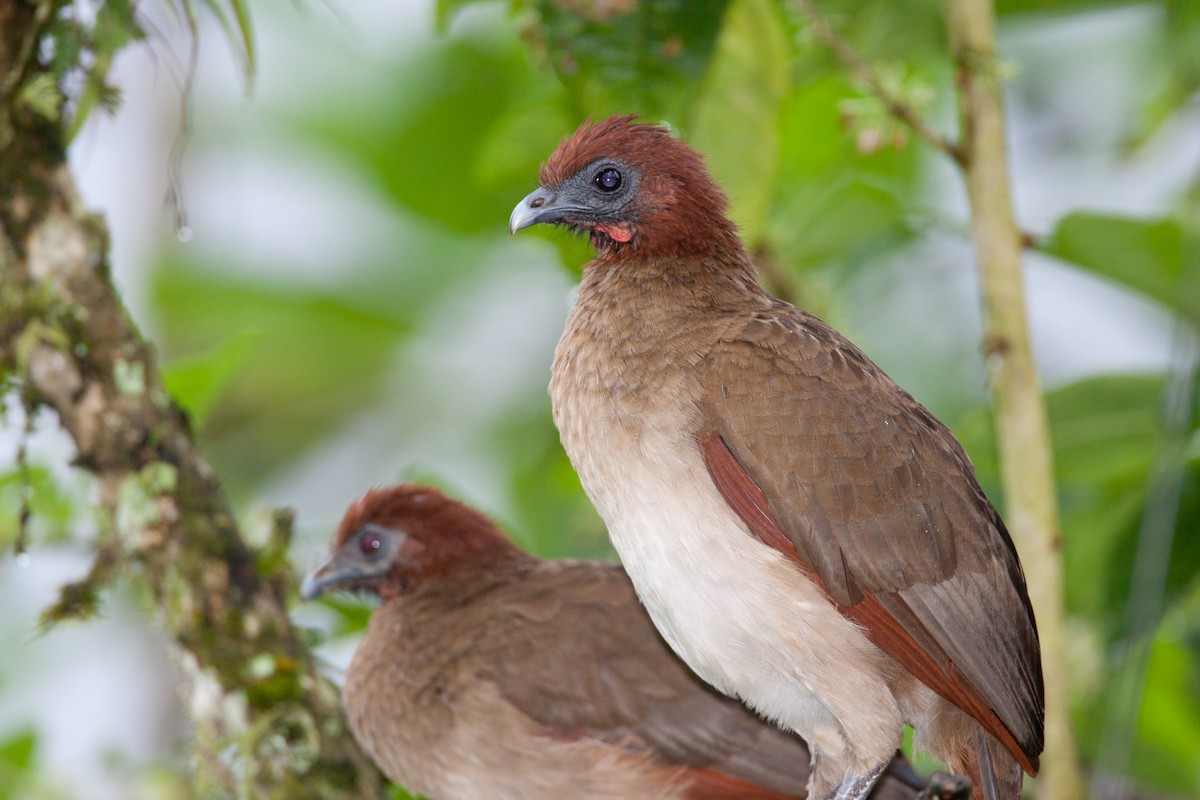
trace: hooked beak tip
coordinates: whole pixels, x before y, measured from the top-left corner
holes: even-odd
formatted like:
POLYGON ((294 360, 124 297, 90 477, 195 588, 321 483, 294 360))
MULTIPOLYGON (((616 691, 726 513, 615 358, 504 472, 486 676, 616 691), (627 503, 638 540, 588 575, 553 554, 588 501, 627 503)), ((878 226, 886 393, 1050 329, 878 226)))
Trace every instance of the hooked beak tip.
POLYGON ((539 188, 522 199, 517 205, 510 216, 509 227, 511 235, 524 228, 554 219, 554 212, 550 196, 545 189, 539 188))
POLYGON ((302 601, 307 602, 314 600, 322 594, 322 588, 320 582, 316 578, 315 573, 311 573, 304 578, 300 588, 300 597, 302 601))
POLYGON ((308 602, 314 600, 331 590, 341 581, 348 577, 345 571, 332 568, 329 562, 326 563, 306 575, 299 589, 301 601, 308 602))

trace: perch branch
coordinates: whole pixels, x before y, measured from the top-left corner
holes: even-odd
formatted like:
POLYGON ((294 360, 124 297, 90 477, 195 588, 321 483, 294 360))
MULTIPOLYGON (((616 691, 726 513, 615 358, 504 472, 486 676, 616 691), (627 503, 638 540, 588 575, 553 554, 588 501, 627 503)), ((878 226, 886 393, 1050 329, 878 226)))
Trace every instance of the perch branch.
POLYGON ((867 61, 855 51, 845 39, 837 33, 813 0, 795 0, 796 6, 809 23, 816 38, 828 47, 849 70, 853 77, 868 88, 885 106, 890 114, 908 126, 922 139, 936 149, 944 153, 961 166, 965 166, 965 153, 961 146, 930 127, 923 117, 902 98, 890 91, 867 61))
POLYGON ((993 11, 990 0, 948 0, 948 23, 957 76, 965 176, 972 213, 972 224, 985 311, 984 348, 989 369, 1008 526, 1021 555, 1041 637, 1046 701, 1046 741, 1038 795, 1056 800, 1074 800, 1085 797, 1069 717, 1070 684, 1066 672, 1063 639, 1062 568, 1058 511, 1047 418, 1028 332, 1022 271, 1022 237, 1015 223, 1010 195, 1001 83, 995 68, 993 11))

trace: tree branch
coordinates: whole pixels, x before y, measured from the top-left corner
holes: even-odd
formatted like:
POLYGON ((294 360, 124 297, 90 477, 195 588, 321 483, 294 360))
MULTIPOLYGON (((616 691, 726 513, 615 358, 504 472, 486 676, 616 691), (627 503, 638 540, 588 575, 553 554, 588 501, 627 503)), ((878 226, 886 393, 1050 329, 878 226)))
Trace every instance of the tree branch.
MULTIPOLYGON (((0 339, 0 375, 18 383, 28 404, 53 409, 77 447, 77 464, 97 476, 102 533, 97 560, 88 578, 65 589, 58 605, 47 611, 50 620, 92 609, 98 590, 116 574, 145 585, 158 608, 158 620, 180 647, 194 685, 190 705, 208 754, 197 778, 208 796, 341 799, 385 797, 383 779, 344 728, 336 689, 323 677, 287 616, 287 600, 295 595, 294 578, 285 556, 289 527, 283 519, 267 549, 255 552, 243 540, 219 482, 192 439, 187 420, 164 388, 153 352, 137 331, 110 282, 105 224, 82 207, 65 160, 61 123, 20 105, 21 86, 0 100, 0 120, 9 135, 0 141, 0 339)), ((40 64, 18 64, 12 58, 37 59, 36 51, 10 46, 34 34, 37 20, 25 3, 0 0, 0 75, 27 74, 26 81, 48 74, 40 64)))
POLYGON ((917 111, 902 98, 891 92, 869 64, 833 28, 813 0, 794 0, 797 7, 810 24, 817 39, 826 45, 849 70, 855 79, 867 87, 885 106, 891 115, 907 125, 922 139, 936 149, 944 153, 961 166, 965 166, 965 154, 961 146, 931 128, 917 111))
POLYGON ((995 68, 994 18, 990 0, 947 0, 948 22, 957 75, 965 172, 986 318, 984 346, 990 374, 1007 523, 1022 558, 1041 638, 1046 700, 1046 741, 1039 795, 1056 800, 1074 800, 1085 796, 1069 716, 1070 683, 1067 677, 1063 641, 1062 568, 1058 511, 1047 419, 1028 331, 1021 261, 1023 239, 1016 225, 1010 195, 1001 84, 995 68))

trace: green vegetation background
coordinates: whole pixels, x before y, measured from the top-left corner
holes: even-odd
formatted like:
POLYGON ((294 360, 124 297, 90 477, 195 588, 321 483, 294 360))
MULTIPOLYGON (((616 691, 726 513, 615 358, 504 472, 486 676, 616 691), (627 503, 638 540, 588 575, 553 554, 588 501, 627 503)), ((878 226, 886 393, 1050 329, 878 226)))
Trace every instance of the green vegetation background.
MULTIPOLYGON (((587 245, 557 231, 537 230, 510 240, 505 223, 514 204, 534 186, 539 163, 583 118, 634 111, 671 124, 702 151, 729 194, 747 242, 772 269, 767 283, 842 329, 957 432, 997 505, 1000 498, 979 343, 967 225, 957 179, 947 159, 920 143, 855 83, 790 8, 767 0, 540 2, 436 4, 436 30, 386 58, 367 57, 324 8, 262 3, 252 6, 258 32, 275 25, 317 51, 335 51, 344 64, 324 78, 299 66, 295 91, 258 116, 202 103, 190 155, 258 153, 319 167, 356 200, 342 217, 321 222, 344 235, 343 254, 319 273, 295 268, 287 251, 241 251, 206 241, 201 220, 190 245, 164 240, 153 262, 143 320, 161 349, 173 391, 193 415, 201 442, 238 506, 251 516, 274 502, 303 504, 302 489, 328 480, 343 503, 371 485, 401 479, 431 480, 496 514, 523 545, 546 556, 610 557, 607 540, 558 444, 545 391, 551 350, 587 245)), ((1127 773, 1138 784, 1172 796, 1200 796, 1200 470, 1192 356, 1181 346, 1176 372, 1102 373, 1048 387, 1060 492, 1076 730, 1088 766, 1110 762, 1131 654, 1149 656, 1127 773), (1149 636, 1129 610, 1137 551, 1143 536, 1171 543, 1161 614, 1151 598, 1149 636), (1167 385, 1184 387, 1174 429, 1165 423, 1167 385)), ((999 2, 1003 36, 1025 33, 1007 78, 1032 125, 1069 125, 1068 112, 1039 91, 1059 73, 1115 65, 1138 91, 1111 91, 1087 99, 1123 124, 1117 137, 1078 131, 1061 146, 1095 154, 1098 171, 1133 160, 1195 101, 1200 75, 1200 3, 1143 3, 1137 34, 1113 54, 1079 36, 1060 47, 1052 33, 1074 20, 1119 11, 1097 0, 999 2)), ((1200 323, 1197 228, 1200 175, 1161 218, 1125 218, 1082 206, 1036 230, 1039 251, 1058 266, 1137 296, 1193 345, 1200 323)), ((892 87, 943 131, 954 130, 951 74, 940 2, 837 2, 820 6, 892 87)), ((35 464, 35 514, 63 531, 85 513, 61 493, 44 467, 35 464)), ((19 785, 35 767, 36 735, 27 733, 0 744, 0 785, 19 785)), ((313 564, 341 510, 333 505, 298 519, 307 544, 296 559, 301 568, 313 564)), ((0 501, 15 508, 14 475, 0 476, 0 501)), ((362 614, 345 608, 344 629, 361 626, 362 614)), ((13 536, 13 513, 3 511, 0 536, 13 536)))

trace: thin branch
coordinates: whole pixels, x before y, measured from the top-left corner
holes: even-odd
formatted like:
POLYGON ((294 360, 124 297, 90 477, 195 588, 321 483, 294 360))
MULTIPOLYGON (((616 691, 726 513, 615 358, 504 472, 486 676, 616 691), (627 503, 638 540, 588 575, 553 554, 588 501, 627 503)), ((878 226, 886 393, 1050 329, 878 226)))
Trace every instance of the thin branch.
POLYGON ((183 171, 183 162, 193 134, 193 89, 198 71, 199 57, 199 29, 191 2, 183 2, 182 6, 189 40, 188 46, 189 54, 184 77, 180 90, 180 105, 179 128, 172 146, 169 162, 167 201, 173 212, 176 235, 183 242, 191 241, 192 231, 188 224, 183 171))
POLYGON ((889 90, 871 66, 834 28, 812 0, 794 0, 796 6, 809 23, 817 39, 824 43, 849 70, 856 80, 865 85, 885 106, 890 114, 907 125, 922 139, 936 149, 944 153, 961 166, 966 167, 966 154, 961 146, 929 126, 918 112, 909 105, 905 100, 889 90))
MULTIPOLYGON (((891 91, 864 58, 857 53, 847 41, 836 32, 812 0, 795 0, 796 5, 812 26, 815 34, 851 72, 854 77, 871 90, 872 94, 880 100, 891 115, 906 125, 923 140, 939 151, 944 153, 965 170, 969 166, 967 162, 968 153, 965 147, 932 129, 914 108, 891 91)), ((1040 237, 1029 231, 1020 228, 1019 235, 1023 249, 1034 249, 1040 245, 1040 237)))
POLYGON ((1007 525, 1021 556, 1041 638, 1046 706, 1046 736, 1039 796, 1061 800, 1077 800, 1085 795, 1070 720, 1070 685, 1065 661, 1059 516, 1047 417, 1029 336, 1022 271, 1022 237, 1016 225, 1011 199, 1001 84, 994 51, 994 15, 990 0, 947 0, 948 24, 956 67, 966 180, 985 312, 985 349, 993 399, 1007 525))

